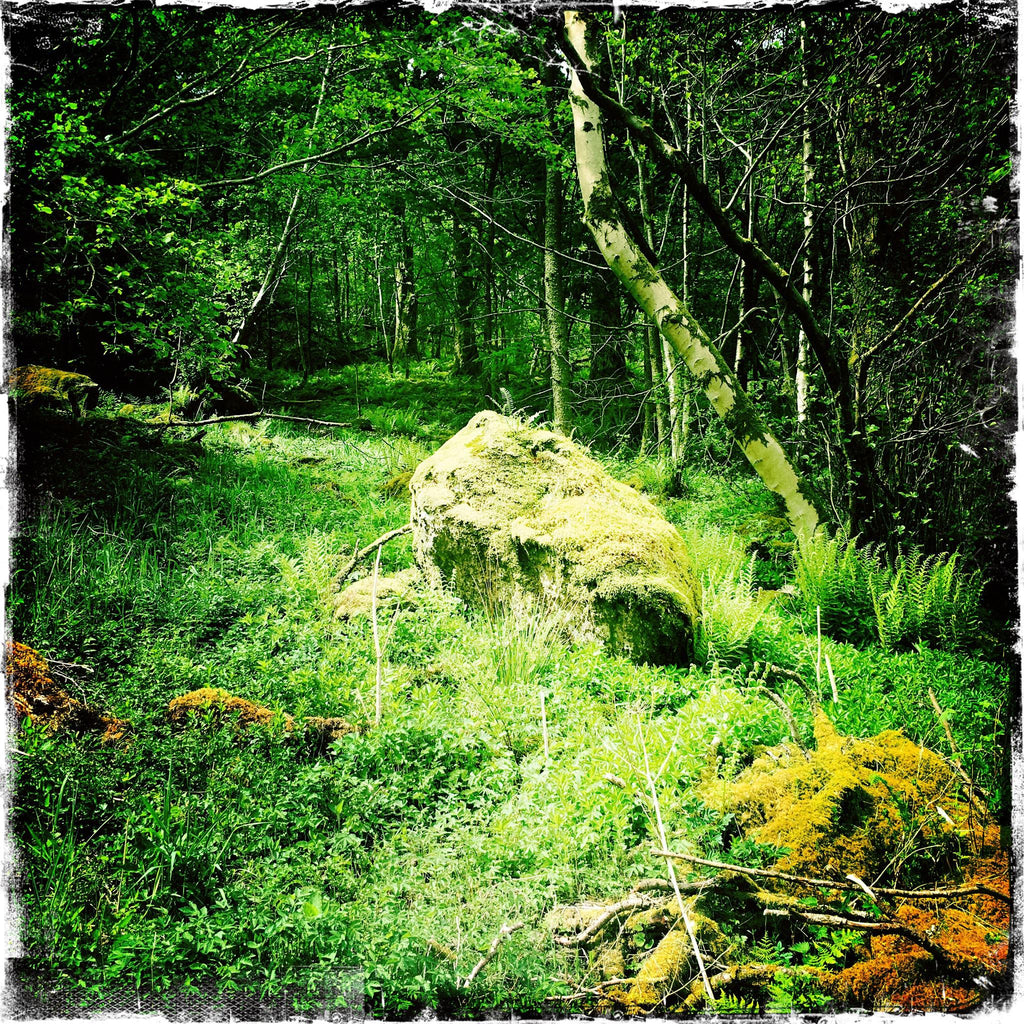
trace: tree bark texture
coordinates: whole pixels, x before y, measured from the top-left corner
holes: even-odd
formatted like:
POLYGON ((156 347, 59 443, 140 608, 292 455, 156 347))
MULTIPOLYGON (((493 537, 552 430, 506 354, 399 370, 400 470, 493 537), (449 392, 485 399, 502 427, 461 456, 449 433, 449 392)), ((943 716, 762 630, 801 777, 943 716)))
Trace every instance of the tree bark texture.
MULTIPOLYGON (((550 351, 550 369, 554 426, 556 431, 568 435, 571 428, 571 364, 569 358, 569 331, 565 315, 564 270, 559 255, 562 246, 563 184, 557 156, 549 153, 545 160, 545 184, 544 321, 546 326, 550 351)), ((557 84, 557 68, 549 62, 545 69, 545 84, 549 87, 548 110, 549 128, 554 132, 554 90, 557 84)))

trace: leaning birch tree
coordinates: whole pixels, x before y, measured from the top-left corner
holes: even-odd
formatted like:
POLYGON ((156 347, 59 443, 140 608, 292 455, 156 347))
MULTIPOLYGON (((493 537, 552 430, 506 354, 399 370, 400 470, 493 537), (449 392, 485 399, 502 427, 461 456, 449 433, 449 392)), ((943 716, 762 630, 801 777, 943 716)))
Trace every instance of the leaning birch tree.
MULTIPOLYGON (((584 209, 584 222, 594 237, 596 245, 617 278, 655 324, 668 345, 692 375, 763 483, 783 500, 789 522, 798 538, 810 536, 819 524, 819 514, 805 487, 777 440, 772 436, 719 350, 632 235, 620 217, 606 161, 601 110, 588 96, 576 71, 571 71, 570 100, 573 113, 576 162, 584 209)), ((587 21, 576 11, 564 12, 567 43, 586 70, 593 71, 596 61, 589 44, 587 21)))

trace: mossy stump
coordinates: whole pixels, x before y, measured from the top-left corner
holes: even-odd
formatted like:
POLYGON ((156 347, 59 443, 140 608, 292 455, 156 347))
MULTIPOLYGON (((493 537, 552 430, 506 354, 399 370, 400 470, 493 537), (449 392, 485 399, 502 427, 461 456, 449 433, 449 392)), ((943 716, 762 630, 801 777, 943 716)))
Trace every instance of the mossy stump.
POLYGON ((44 723, 50 732, 68 730, 79 733, 101 733, 101 742, 126 741, 131 728, 129 722, 100 712, 71 696, 52 678, 49 664, 38 652, 24 644, 11 641, 5 647, 5 669, 8 701, 19 721, 36 720, 44 723))
POLYGON ((685 664, 692 659, 694 626, 700 607, 699 585, 683 538, 646 498, 611 477, 577 445, 560 434, 491 412, 481 412, 417 468, 410 482, 414 556, 429 583, 449 588, 469 604, 490 608, 536 600, 559 611, 573 642, 601 641, 615 652, 643 662, 685 664))

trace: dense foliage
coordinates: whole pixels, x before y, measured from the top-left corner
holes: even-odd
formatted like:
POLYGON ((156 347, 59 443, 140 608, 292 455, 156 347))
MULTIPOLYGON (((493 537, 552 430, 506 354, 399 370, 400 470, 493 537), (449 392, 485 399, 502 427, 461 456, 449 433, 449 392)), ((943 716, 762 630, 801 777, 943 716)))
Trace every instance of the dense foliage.
MULTIPOLYGON (((707 399, 618 286, 582 225, 560 23, 499 10, 250 10, 95 5, 8 10, 10 303, 12 363, 88 375, 90 412, 17 404, 21 493, 7 610, 11 638, 40 652, 69 698, 131 727, 113 740, 23 717, 12 751, 26 985, 101 1004, 123 988, 155 995, 203 987, 318 999, 326 971, 358 966, 368 1011, 394 1018, 429 1006, 446 1013, 586 1007, 595 968, 582 953, 553 944, 543 916, 559 904, 613 899, 666 867, 651 851, 663 813, 673 841, 714 859, 766 866, 774 852, 744 839, 699 786, 730 779, 780 741, 811 736, 814 707, 823 705, 840 734, 865 738, 895 727, 950 759, 1008 822, 1009 637, 1015 556, 1007 478, 1013 411, 1007 346, 1016 208, 1010 182, 1011 28, 958 10, 751 12, 634 9, 587 15, 606 60, 594 81, 653 134, 608 115, 608 156, 618 219, 685 300, 813 491, 828 530, 798 541, 707 399), (501 606, 473 615, 448 595, 426 594, 381 621, 383 654, 369 619, 332 617, 333 578, 351 550, 408 521, 407 473, 482 406, 560 421, 621 479, 651 496, 687 539, 704 586, 694 665, 656 668, 565 645, 546 617, 501 606), (207 686, 272 709, 260 727, 202 716, 186 728, 167 719, 169 701, 207 686), (732 251, 724 225, 757 245, 795 283, 818 329, 814 339, 759 264, 732 251), (351 721, 359 729, 324 743, 294 724, 308 718, 351 721), (640 766, 648 755, 666 766, 652 805, 640 766), (341 423, 337 428, 258 417, 262 411, 341 423), (168 423, 250 413, 251 418, 187 427, 168 423), (374 729, 375 680, 383 681, 381 724, 374 729)), ((813 973, 856 962, 862 940, 838 928, 732 921, 743 961, 785 967, 770 991, 773 1010, 818 1009, 837 997, 813 973)), ((382 575, 412 564, 407 538, 381 549, 382 575)), ((911 841, 900 864, 928 860, 911 841)))

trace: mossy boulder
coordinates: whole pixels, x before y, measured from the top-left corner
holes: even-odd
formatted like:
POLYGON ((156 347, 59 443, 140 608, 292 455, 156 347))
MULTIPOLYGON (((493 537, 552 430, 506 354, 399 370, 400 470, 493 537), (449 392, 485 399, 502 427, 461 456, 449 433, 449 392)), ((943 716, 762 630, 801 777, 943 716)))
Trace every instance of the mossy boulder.
POLYGON ((470 604, 490 607, 536 599, 559 609, 575 642, 602 641, 613 651, 644 662, 685 664, 692 658, 694 625, 700 608, 700 588, 684 540, 647 499, 612 477, 577 445, 560 434, 491 412, 481 412, 416 469, 410 482, 414 557, 430 584, 449 588, 470 604))
POLYGON ((10 373, 9 381, 13 397, 28 404, 66 406, 76 418, 81 415, 83 401, 87 407, 94 407, 98 393, 98 385, 85 375, 32 364, 16 368, 10 373))

